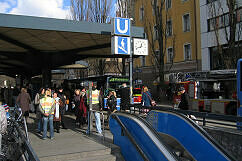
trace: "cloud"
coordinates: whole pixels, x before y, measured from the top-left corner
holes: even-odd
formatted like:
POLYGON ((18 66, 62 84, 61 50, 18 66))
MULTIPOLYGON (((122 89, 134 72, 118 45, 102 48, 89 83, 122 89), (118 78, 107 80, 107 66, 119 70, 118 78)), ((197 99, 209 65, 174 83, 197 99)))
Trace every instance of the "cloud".
POLYGON ((6 13, 11 7, 7 2, 0 2, 0 13, 6 13))
MULTIPOLYGON (((16 7, 12 8, 13 9, 9 12, 10 14, 25 15, 32 16, 45 17, 56 18, 65 19, 68 17, 69 13, 69 7, 65 6, 63 6, 63 0, 17 0, 17 4, 16 7)), ((8 0, 10 1, 13 3, 15 2, 12 0, 8 0)))

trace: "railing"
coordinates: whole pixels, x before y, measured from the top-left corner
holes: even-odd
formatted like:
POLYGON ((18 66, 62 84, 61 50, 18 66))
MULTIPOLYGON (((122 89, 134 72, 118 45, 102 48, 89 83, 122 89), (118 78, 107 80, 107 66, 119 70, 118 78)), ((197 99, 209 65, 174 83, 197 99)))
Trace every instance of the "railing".
POLYGON ((35 152, 34 151, 27 137, 25 137, 19 125, 17 125, 19 124, 15 122, 15 125, 20 137, 23 143, 22 146, 23 144, 23 153, 25 157, 25 160, 30 161, 39 161, 39 159, 35 152))
POLYGON ((242 126, 236 124, 237 121, 238 122, 242 122, 242 117, 235 116, 229 115, 224 115, 211 113, 205 112, 199 112, 187 110, 174 109, 172 108, 157 106, 147 107, 149 106, 143 106, 140 104, 131 104, 129 105, 130 109, 129 112, 135 114, 142 114, 146 115, 150 110, 155 110, 168 111, 181 113, 185 115, 192 116, 192 115, 196 117, 192 118, 191 119, 195 121, 201 122, 203 126, 205 126, 209 123, 213 124, 214 125, 221 125, 226 126, 232 128, 242 128, 242 126), (231 124, 231 123, 235 123, 235 124, 231 124), (222 122, 217 122, 220 121, 222 122), (226 122, 223 122, 224 121, 226 122))
POLYGON ((149 161, 148 157, 147 157, 140 147, 136 142, 135 140, 129 132, 125 126, 121 121, 118 116, 114 115, 112 115, 112 118, 116 120, 119 124, 122 129, 133 145, 139 153, 143 159, 145 161, 149 161))
POLYGON ((22 119, 22 112, 15 107, 11 108, 10 109, 10 118, 8 118, 8 125, 7 132, 4 136, 3 142, 4 158, 3 160, 18 160, 35 161, 39 161, 39 159, 31 146, 29 141, 28 134, 27 126, 25 120, 26 119, 22 119), (25 126, 24 127, 25 135, 20 124, 25 126))

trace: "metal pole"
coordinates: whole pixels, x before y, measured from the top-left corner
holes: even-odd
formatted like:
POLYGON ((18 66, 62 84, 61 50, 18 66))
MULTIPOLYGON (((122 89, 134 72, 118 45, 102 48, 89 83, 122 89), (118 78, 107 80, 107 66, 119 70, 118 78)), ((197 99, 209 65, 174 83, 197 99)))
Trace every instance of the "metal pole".
MULTIPOLYGON (((132 100, 133 90, 133 50, 132 45, 133 47, 132 42, 133 44, 132 37, 131 35, 130 38, 130 42, 131 40, 130 45, 130 49, 131 47, 130 52, 130 70, 129 74, 130 80, 130 104, 132 104, 132 100)), ((131 24, 130 26, 130 32, 131 30, 131 24)))
POLYGON ((93 124, 92 123, 92 83, 93 82, 89 81, 89 86, 88 93, 89 97, 88 95, 89 99, 89 105, 88 120, 88 125, 87 134, 91 134, 90 133, 92 129, 93 124))
POLYGON ((26 136, 28 143, 30 141, 29 138, 27 127, 26 119, 24 115, 23 119, 24 123, 24 127, 26 136))

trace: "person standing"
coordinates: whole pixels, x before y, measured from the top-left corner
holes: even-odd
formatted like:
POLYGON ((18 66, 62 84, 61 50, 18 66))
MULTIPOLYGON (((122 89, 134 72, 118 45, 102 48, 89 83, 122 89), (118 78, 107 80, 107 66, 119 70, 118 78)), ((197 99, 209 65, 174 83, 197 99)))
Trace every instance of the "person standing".
POLYGON ((142 98, 142 102, 141 102, 143 106, 149 106, 150 108, 151 104, 151 93, 149 91, 147 86, 146 85, 143 89, 142 98))
POLYGON ((45 92, 45 97, 41 99, 40 100, 40 107, 39 105, 40 109, 39 110, 41 111, 43 120, 43 132, 42 139, 46 139, 47 137, 47 125, 49 121, 50 133, 50 139, 53 139, 54 137, 54 135, 53 121, 55 106, 55 102, 53 98, 51 98, 51 92, 48 88, 45 92))
POLYGON ((80 94, 80 107, 81 115, 80 126, 84 126, 86 124, 87 116, 87 101, 86 90, 87 89, 83 88, 80 94))
POLYGON ((76 125, 79 126, 81 121, 81 117, 80 102, 80 90, 78 89, 76 89, 74 93, 74 101, 75 109, 76 121, 76 125))
POLYGON ((18 96, 20 92, 20 87, 18 84, 13 90, 13 105, 14 107, 16 105, 16 101, 18 96))
POLYGON ((64 106, 62 105, 63 103, 59 97, 56 95, 58 95, 57 92, 54 92, 53 95, 53 99, 55 100, 55 104, 54 117, 54 121, 53 119, 54 123, 54 128, 56 129, 57 133, 60 133, 60 125, 61 119, 60 110, 60 106, 64 106))
POLYGON ((188 110, 189 108, 189 97, 187 93, 188 92, 186 92, 184 87, 182 87, 180 88, 181 98, 181 102, 179 104, 178 108, 182 109, 183 110, 188 110))
POLYGON ((108 113, 108 119, 110 115, 115 109, 116 111, 117 100, 116 96, 116 92, 115 91, 111 91, 110 90, 109 95, 107 98, 108 113))
POLYGON ((27 123, 27 119, 29 116, 29 112, 30 108, 29 104, 31 103, 31 99, 29 93, 28 95, 27 90, 26 88, 22 88, 21 91, 21 92, 18 96, 16 102, 20 107, 22 111, 22 113, 26 120, 26 124, 27 123))
POLYGON ((58 91, 58 96, 63 103, 64 104, 60 106, 61 121, 61 125, 63 129, 67 129, 67 127, 65 125, 64 115, 66 110, 66 103, 65 105, 66 101, 66 97, 63 92, 63 88, 61 86, 58 91))
POLYGON ((121 101, 120 105, 122 110, 128 110, 129 109, 130 99, 130 92, 129 88, 128 88, 126 83, 124 83, 122 84, 121 93, 121 101))
POLYGON ((38 120, 38 124, 37 131, 39 133, 41 133, 42 130, 43 132, 43 128, 42 115, 39 109, 40 99, 44 98, 45 96, 45 90, 44 88, 40 88, 39 92, 36 94, 34 102, 36 107, 36 119, 38 120))
MULTIPOLYGON (((100 102, 100 92, 97 88, 97 86, 94 82, 92 90, 92 109, 94 112, 96 127, 98 134, 102 136, 103 135, 102 132, 101 126, 100 113, 99 111, 103 109, 101 109, 99 104, 100 102)), ((93 120, 91 119, 90 119, 91 121, 93 120)))

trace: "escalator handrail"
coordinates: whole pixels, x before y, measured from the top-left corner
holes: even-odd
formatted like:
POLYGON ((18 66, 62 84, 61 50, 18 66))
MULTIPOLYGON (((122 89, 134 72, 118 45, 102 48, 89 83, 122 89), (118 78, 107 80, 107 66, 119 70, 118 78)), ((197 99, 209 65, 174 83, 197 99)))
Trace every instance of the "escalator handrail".
POLYGON ((160 111, 167 113, 170 113, 182 118, 182 119, 187 121, 191 126, 192 127, 194 128, 199 132, 208 140, 219 150, 221 150, 219 151, 228 158, 233 161, 236 161, 235 157, 233 156, 226 150, 213 138, 202 128, 199 126, 193 121, 189 118, 185 116, 186 115, 180 113, 173 110, 165 109, 166 110, 162 109, 164 110, 152 110, 157 112, 161 112, 160 111))
POLYGON ((134 140, 132 136, 129 132, 127 128, 123 124, 117 115, 125 116, 126 117, 133 120, 134 121, 146 132, 148 136, 150 136, 150 137, 153 142, 164 155, 168 160, 179 160, 177 156, 171 152, 170 148, 166 145, 164 143, 161 139, 159 135, 156 131, 146 120, 142 119, 139 117, 135 115, 120 112, 110 115, 112 116, 116 116, 120 121, 120 123, 119 123, 122 128, 124 127, 125 132, 128 132, 129 134, 129 136, 128 137, 135 141, 133 142, 136 144, 137 144, 135 140, 134 140), (148 134, 146 129, 139 123, 142 122, 147 128, 152 133, 148 134), (150 135, 153 134, 152 138, 150 135), (163 151, 167 150, 166 151, 166 152, 163 151), (161 146, 162 144, 162 148, 161 146))
POLYGON ((14 127, 15 125, 17 132, 18 130, 19 136, 23 142, 23 146, 24 144, 23 148, 26 149, 28 155, 28 159, 32 161, 40 161, 37 155, 30 144, 30 143, 27 139, 27 138, 23 133, 18 123, 16 122, 14 122, 14 127))
POLYGON ((122 122, 117 115, 112 115, 112 118, 116 120, 124 131, 126 135, 134 146, 141 156, 145 161, 149 161, 148 157, 146 155, 139 146, 136 142, 135 140, 129 132, 125 126, 122 122))

